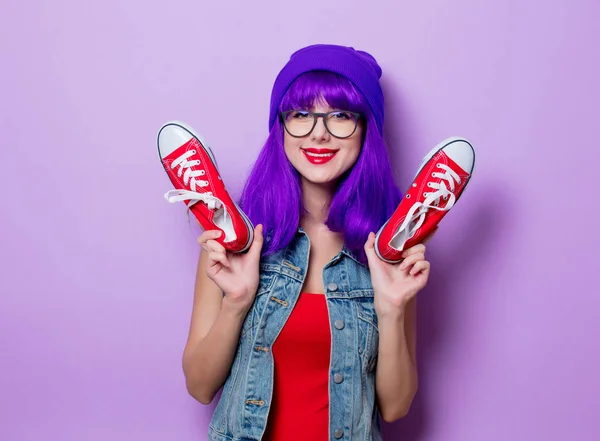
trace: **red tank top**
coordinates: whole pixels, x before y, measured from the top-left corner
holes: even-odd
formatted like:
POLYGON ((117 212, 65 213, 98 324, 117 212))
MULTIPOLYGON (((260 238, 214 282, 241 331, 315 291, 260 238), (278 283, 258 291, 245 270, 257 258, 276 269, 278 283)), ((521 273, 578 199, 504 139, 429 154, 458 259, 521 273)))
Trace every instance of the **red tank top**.
POLYGON ((329 429, 329 392, 328 388, 331 338, 329 321, 325 295, 301 293, 297 303, 272 348, 274 360, 274 386, 272 403, 270 408, 266 431, 263 440, 270 441, 327 441, 329 429))

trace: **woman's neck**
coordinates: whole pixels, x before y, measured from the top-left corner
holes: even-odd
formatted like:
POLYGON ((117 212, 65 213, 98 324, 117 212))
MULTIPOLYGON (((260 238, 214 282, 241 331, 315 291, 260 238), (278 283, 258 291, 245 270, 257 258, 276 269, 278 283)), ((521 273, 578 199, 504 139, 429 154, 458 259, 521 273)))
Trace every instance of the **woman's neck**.
POLYGON ((307 213, 302 213, 300 221, 300 225, 305 229, 309 228, 316 225, 323 224, 327 218, 332 198, 336 187, 332 184, 314 184, 303 179, 301 180, 303 203, 307 213))

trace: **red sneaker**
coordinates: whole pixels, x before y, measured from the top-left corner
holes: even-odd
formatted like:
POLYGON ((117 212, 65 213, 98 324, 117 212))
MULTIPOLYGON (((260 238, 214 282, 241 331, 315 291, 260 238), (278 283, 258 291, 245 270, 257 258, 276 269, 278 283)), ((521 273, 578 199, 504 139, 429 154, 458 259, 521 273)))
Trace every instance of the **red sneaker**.
POLYGON ((249 248, 253 240, 253 225, 247 217, 229 195, 219 174, 217 164, 212 152, 206 143, 189 127, 180 122, 173 121, 167 123, 160 128, 157 141, 160 159, 175 189, 168 192, 164 195, 167 200, 172 203, 183 201, 187 204, 188 208, 195 216, 204 230, 220 230, 224 233, 217 241, 231 252, 244 252, 249 248))
POLYGON ((438 145, 426 155, 419 168, 410 188, 391 217, 381 228, 376 236, 374 248, 379 258, 390 263, 396 263, 402 261, 401 252, 419 243, 429 235, 440 221, 455 204, 466 187, 471 177, 474 168, 475 154, 473 147, 467 140, 460 138, 449 138, 438 145))

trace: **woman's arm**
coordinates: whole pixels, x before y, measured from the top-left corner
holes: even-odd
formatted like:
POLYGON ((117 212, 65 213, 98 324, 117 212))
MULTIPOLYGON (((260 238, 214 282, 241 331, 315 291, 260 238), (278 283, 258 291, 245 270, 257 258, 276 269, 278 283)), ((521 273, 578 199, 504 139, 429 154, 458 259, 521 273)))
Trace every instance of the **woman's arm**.
POLYGON ((392 422, 405 416, 408 412, 418 387, 418 379, 416 357, 416 297, 414 297, 402 308, 390 311, 378 317, 379 329, 379 346, 375 385, 379 410, 385 422, 392 422))
POLYGON ((225 381, 229 373, 239 340, 241 327, 247 311, 231 307, 221 290, 206 274, 207 259, 206 252, 202 251, 199 260, 194 293, 194 302, 189 334, 183 356, 183 367, 188 393, 203 404, 209 404, 225 381))
POLYGON ((205 231, 198 240, 203 249, 199 258, 195 287, 193 308, 189 334, 183 357, 183 366, 188 392, 201 403, 206 404, 210 403, 229 375, 239 341, 241 328, 244 320, 253 303, 259 281, 259 263, 263 241, 262 226, 258 225, 254 230, 254 241, 246 254, 229 254, 223 246, 214 240, 220 236, 221 231, 205 231))
POLYGON ((416 357, 416 294, 426 286, 430 272, 430 264, 425 258, 426 249, 425 244, 434 234, 435 230, 420 243, 402 252, 403 261, 399 264, 391 264, 384 262, 376 256, 374 248, 375 234, 371 232, 365 246, 374 292, 374 306, 378 317, 379 335, 378 359, 375 383, 378 407, 385 422, 392 422, 406 415, 418 388, 418 379, 416 357))

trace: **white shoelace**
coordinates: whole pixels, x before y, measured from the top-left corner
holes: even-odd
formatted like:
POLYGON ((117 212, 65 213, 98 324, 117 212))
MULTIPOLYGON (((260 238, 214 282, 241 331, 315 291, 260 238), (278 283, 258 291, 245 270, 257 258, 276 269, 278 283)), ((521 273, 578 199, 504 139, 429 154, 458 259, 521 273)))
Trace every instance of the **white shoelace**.
POLYGON ((437 167, 446 171, 444 173, 436 172, 432 172, 432 177, 443 179, 439 183, 429 182, 426 185, 436 191, 430 192, 424 192, 426 199, 422 202, 415 202, 408 212, 404 221, 398 229, 393 238, 391 243, 397 242, 397 239, 403 238, 398 246, 394 246, 394 248, 402 249, 405 242, 414 235, 417 230, 421 227, 425 220, 426 214, 429 209, 435 209, 441 211, 447 211, 451 209, 455 203, 456 197, 454 193, 455 187, 455 183, 460 184, 461 180, 458 174, 445 164, 438 163, 437 167), (448 201, 445 206, 440 207, 440 203, 442 199, 448 201))
POLYGON ((188 205, 187 211, 189 220, 189 210, 191 206, 199 202, 203 202, 212 210, 216 210, 223 208, 223 221, 228 222, 228 215, 224 203, 210 192, 203 192, 195 191, 208 186, 210 182, 196 178, 205 175, 205 170, 192 170, 192 167, 200 164, 199 160, 190 161, 189 158, 197 152, 194 150, 189 150, 181 156, 174 160, 171 165, 172 170, 179 166, 177 173, 180 178, 183 175, 184 184, 189 185, 192 191, 188 190, 177 189, 168 191, 164 196, 168 202, 173 203, 184 201, 191 201, 188 205))

